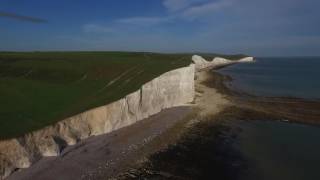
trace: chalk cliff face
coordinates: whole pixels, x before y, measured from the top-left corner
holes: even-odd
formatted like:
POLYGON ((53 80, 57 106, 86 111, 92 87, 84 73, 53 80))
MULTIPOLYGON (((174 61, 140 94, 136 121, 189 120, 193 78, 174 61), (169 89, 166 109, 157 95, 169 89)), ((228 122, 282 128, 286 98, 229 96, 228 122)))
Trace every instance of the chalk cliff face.
POLYGON ((194 95, 194 85, 195 65, 191 64, 190 66, 170 71, 160 76, 145 84, 138 90, 117 101, 110 104, 87 111, 61 121, 53 125, 25 135, 21 137, 0 142, 0 179, 3 179, 12 173, 16 169, 29 167, 36 161, 43 157, 54 156, 58 156, 63 148, 68 145, 72 145, 83 139, 87 138, 90 136, 104 134, 132 124, 157 113, 166 108, 182 105, 193 101, 194 95))
POLYGON ((160 112, 163 109, 176 106, 180 106, 193 101, 195 92, 194 89, 194 81, 195 71, 201 71, 202 69, 215 68, 241 62, 249 62, 253 61, 252 56, 235 61, 222 58, 215 58, 211 61, 207 61, 200 56, 194 55, 192 59, 194 63, 189 66, 170 71, 160 76, 145 84, 138 90, 113 103, 90 110, 61 121, 51 126, 46 127, 40 130, 30 133, 18 138, 0 141, 0 179, 4 179, 17 169, 27 168, 43 157, 54 156, 59 156, 63 148, 69 145, 73 145, 82 140, 91 136, 105 134, 126 126, 133 124, 138 121, 160 112))
POLYGON ((252 57, 247 57, 237 60, 231 60, 219 57, 214 58, 212 61, 208 61, 203 58, 203 57, 196 55, 195 54, 192 58, 192 60, 195 64, 195 68, 197 71, 209 68, 217 68, 237 63, 248 62, 253 62, 254 60, 254 58, 252 57))

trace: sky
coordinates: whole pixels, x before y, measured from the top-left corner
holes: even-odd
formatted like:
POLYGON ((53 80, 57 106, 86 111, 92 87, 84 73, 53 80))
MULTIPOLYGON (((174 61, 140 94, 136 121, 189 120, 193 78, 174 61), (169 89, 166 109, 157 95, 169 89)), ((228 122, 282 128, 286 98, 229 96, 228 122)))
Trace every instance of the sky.
POLYGON ((320 56, 320 0, 314 0, 90 0, 79 0, 75 1, 57 0, 53 1, 45 0, 0 0, 0 51, 67 51, 71 50, 84 51, 141 51, 164 52, 200 52, 233 54, 242 53, 258 56, 320 56))

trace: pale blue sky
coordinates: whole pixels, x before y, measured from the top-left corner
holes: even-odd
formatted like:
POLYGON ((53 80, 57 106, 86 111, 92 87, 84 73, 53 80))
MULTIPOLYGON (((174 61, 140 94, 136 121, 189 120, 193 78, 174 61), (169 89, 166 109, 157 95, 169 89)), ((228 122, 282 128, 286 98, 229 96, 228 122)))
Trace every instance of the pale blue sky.
POLYGON ((259 56, 293 56, 320 55, 320 21, 319 0, 116 0, 94 0, 90 1, 86 0, 69 1, 61 0, 50 1, 26 0, 0 0, 0 50, 30 51, 37 50, 98 50, 109 51, 113 50, 128 51, 185 52, 191 52, 244 53, 259 56))

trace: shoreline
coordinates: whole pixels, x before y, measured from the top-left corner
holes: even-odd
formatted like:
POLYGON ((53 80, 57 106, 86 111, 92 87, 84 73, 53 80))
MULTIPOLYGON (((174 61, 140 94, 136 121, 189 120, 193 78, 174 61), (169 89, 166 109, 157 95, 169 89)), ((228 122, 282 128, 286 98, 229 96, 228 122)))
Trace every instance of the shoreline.
POLYGON ((76 145, 68 147, 63 151, 61 156, 55 157, 51 157, 42 159, 27 169, 22 169, 8 177, 9 180, 26 179, 54 179, 54 174, 59 174, 59 179, 68 179, 72 178, 83 179, 102 179, 106 177, 111 177, 115 176, 133 164, 143 161, 150 155, 159 151, 176 142, 185 131, 187 129, 197 123, 199 119, 208 115, 213 115, 219 113, 229 102, 225 97, 211 88, 206 87, 202 82, 207 78, 207 74, 203 72, 199 72, 195 81, 196 95, 195 101, 188 106, 184 107, 169 108, 153 116, 135 124, 115 131, 109 134, 91 137, 76 145), (143 144, 138 147, 137 144, 143 144))
MULTIPOLYGON (((216 178, 232 180, 245 177, 249 170, 249 168, 254 166, 234 147, 235 140, 242 130, 227 123, 234 121, 250 121, 254 120, 273 121, 281 121, 285 123, 294 123, 309 124, 319 126, 320 121, 312 121, 312 118, 320 117, 320 110, 315 111, 311 114, 306 112, 304 108, 308 108, 316 105, 315 109, 319 106, 319 102, 307 101, 303 99, 296 98, 274 97, 263 97, 253 96, 249 94, 235 91, 227 87, 226 82, 231 81, 230 77, 215 72, 204 71, 202 76, 204 81, 196 84, 201 86, 205 86, 226 99, 226 106, 216 113, 203 115, 199 117, 201 120, 196 121, 190 128, 185 129, 179 140, 164 150, 155 153, 148 157, 148 161, 141 164, 138 168, 132 166, 130 170, 116 176, 116 179, 136 179, 140 178, 177 179, 211 179, 216 178), (280 107, 281 111, 278 111, 280 107)), ((203 93, 204 96, 208 98, 208 94, 203 93)))
MULTIPOLYGON (((230 64, 253 61, 253 57, 248 57, 237 60, 229 60, 224 58, 216 57, 211 61, 207 61, 200 56, 195 55, 191 57, 193 62, 185 67, 178 68, 165 73, 141 86, 138 90, 112 103, 86 111, 58 122, 52 125, 16 138, 11 139, 0 142, 1 155, 0 174, 1 179, 8 177, 13 172, 28 168, 38 161, 45 157, 60 156, 62 151, 68 146, 73 146, 91 136, 96 136, 112 132, 126 126, 132 125, 137 122, 160 112, 164 109, 180 106, 184 106, 195 100, 195 71, 210 68, 216 68, 230 64)), ((211 105, 211 113, 219 109, 218 105, 214 105, 210 102, 221 103, 225 103, 224 99, 212 90, 205 92, 205 97, 198 101, 200 111, 208 109, 211 105)), ((202 73, 198 73, 200 78, 202 73)), ((205 111, 203 114, 210 113, 205 111)))
POLYGON ((212 72, 212 79, 206 84, 214 88, 219 92, 227 95, 229 100, 236 106, 242 108, 246 108, 265 113, 272 117, 271 119, 276 119, 283 120, 287 122, 291 122, 298 123, 320 126, 320 120, 319 122, 320 112, 320 102, 316 99, 312 100, 300 98, 292 97, 270 97, 253 95, 248 93, 236 90, 228 87, 227 83, 232 83, 233 80, 230 76, 224 75, 218 72, 212 72))
MULTIPOLYGON (((298 99, 257 97, 229 89, 225 83, 231 79, 217 72, 207 71, 197 72, 195 83, 196 98, 190 106, 171 108, 159 113, 136 124, 121 129, 106 135, 93 137, 75 146, 66 148, 61 157, 48 158, 40 161, 30 168, 15 173, 7 179, 54 179, 54 174, 59 174, 59 179, 68 179, 78 177, 77 179, 136 179, 140 177, 175 179, 186 179, 183 174, 198 178, 200 172, 206 175, 202 178, 211 177, 210 171, 206 172, 201 172, 201 169, 207 170, 208 163, 204 155, 209 156, 216 166, 223 164, 220 174, 213 176, 233 179, 245 170, 247 165, 240 155, 231 148, 231 144, 224 144, 237 135, 237 131, 222 124, 229 119, 252 120, 256 119, 267 120, 288 120, 292 122, 306 123, 320 125, 315 121, 299 121, 298 117, 293 117, 301 111, 296 111, 297 107, 303 112, 303 108, 315 105, 310 102, 305 102, 298 99), (205 145, 211 148, 204 151, 203 156, 194 161, 200 166, 191 166, 199 172, 195 174, 181 173, 178 167, 187 165, 176 158, 177 153, 184 155, 185 151, 180 151, 182 143, 188 149, 187 153, 198 153, 198 147, 205 145), (233 171, 230 177, 224 177, 224 171, 233 171), (171 157, 168 161, 175 166, 175 168, 164 162, 167 156, 171 157), (217 153, 215 158, 208 154, 212 149, 217 153), (239 163, 238 167, 229 167, 230 163, 239 163), (110 144, 117 144, 111 148, 110 144), (167 167, 173 168, 171 172, 167 167), (286 102, 290 100, 289 106, 286 102), (279 104, 274 107, 274 103, 279 104), (281 107, 281 112, 277 111, 281 107), (215 140, 210 140, 207 136, 215 140), (95 143, 95 147, 90 146, 95 143), (226 150, 231 152, 221 152, 226 150), (79 165, 80 159, 82 165, 79 165)), ((320 112, 315 110, 314 114, 302 113, 299 117, 311 118, 320 117, 320 112)), ((191 159, 182 159, 191 163, 191 159)))

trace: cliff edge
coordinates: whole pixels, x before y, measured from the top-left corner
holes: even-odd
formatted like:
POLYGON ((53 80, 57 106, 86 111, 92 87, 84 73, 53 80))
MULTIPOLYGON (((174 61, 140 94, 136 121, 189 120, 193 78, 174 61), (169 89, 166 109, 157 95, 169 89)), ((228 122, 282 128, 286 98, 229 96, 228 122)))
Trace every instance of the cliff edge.
POLYGON ((230 60, 225 58, 219 57, 215 57, 212 61, 208 61, 206 60, 202 57, 198 55, 194 55, 193 57, 192 55, 192 61, 194 62, 196 71, 204 70, 205 69, 212 68, 214 69, 223 67, 229 65, 237 63, 249 62, 253 62, 254 60, 254 58, 252 57, 245 57, 238 60, 230 60))
POLYGON ((121 99, 109 104, 86 111, 82 113, 63 120, 53 125, 49 126, 37 131, 32 132, 20 137, 2 141, 0 141, 0 179, 4 179, 17 169, 27 168, 43 157, 59 156, 64 148, 69 145, 73 145, 80 141, 89 137, 108 133, 121 128, 135 123, 150 116, 158 113, 162 110, 167 108, 184 105, 193 101, 195 94, 195 73, 204 69, 221 67, 240 62, 252 62, 253 58, 249 57, 234 61, 222 58, 215 58, 211 61, 207 61, 200 56, 194 55, 192 58, 194 64, 167 72, 145 84, 138 90, 128 95, 121 99))
POLYGON ((192 63, 190 66, 177 69, 168 72, 143 85, 140 89, 113 103, 84 112, 80 114, 61 121, 53 125, 34 132, 29 133, 21 137, 3 141, 0 142, 0 179, 4 179, 17 169, 23 168, 27 168, 42 157, 58 156, 65 147, 76 143, 88 137, 108 133, 118 129, 132 124, 157 113, 163 109, 176 106, 180 106, 193 101, 194 97, 194 66, 192 63))

